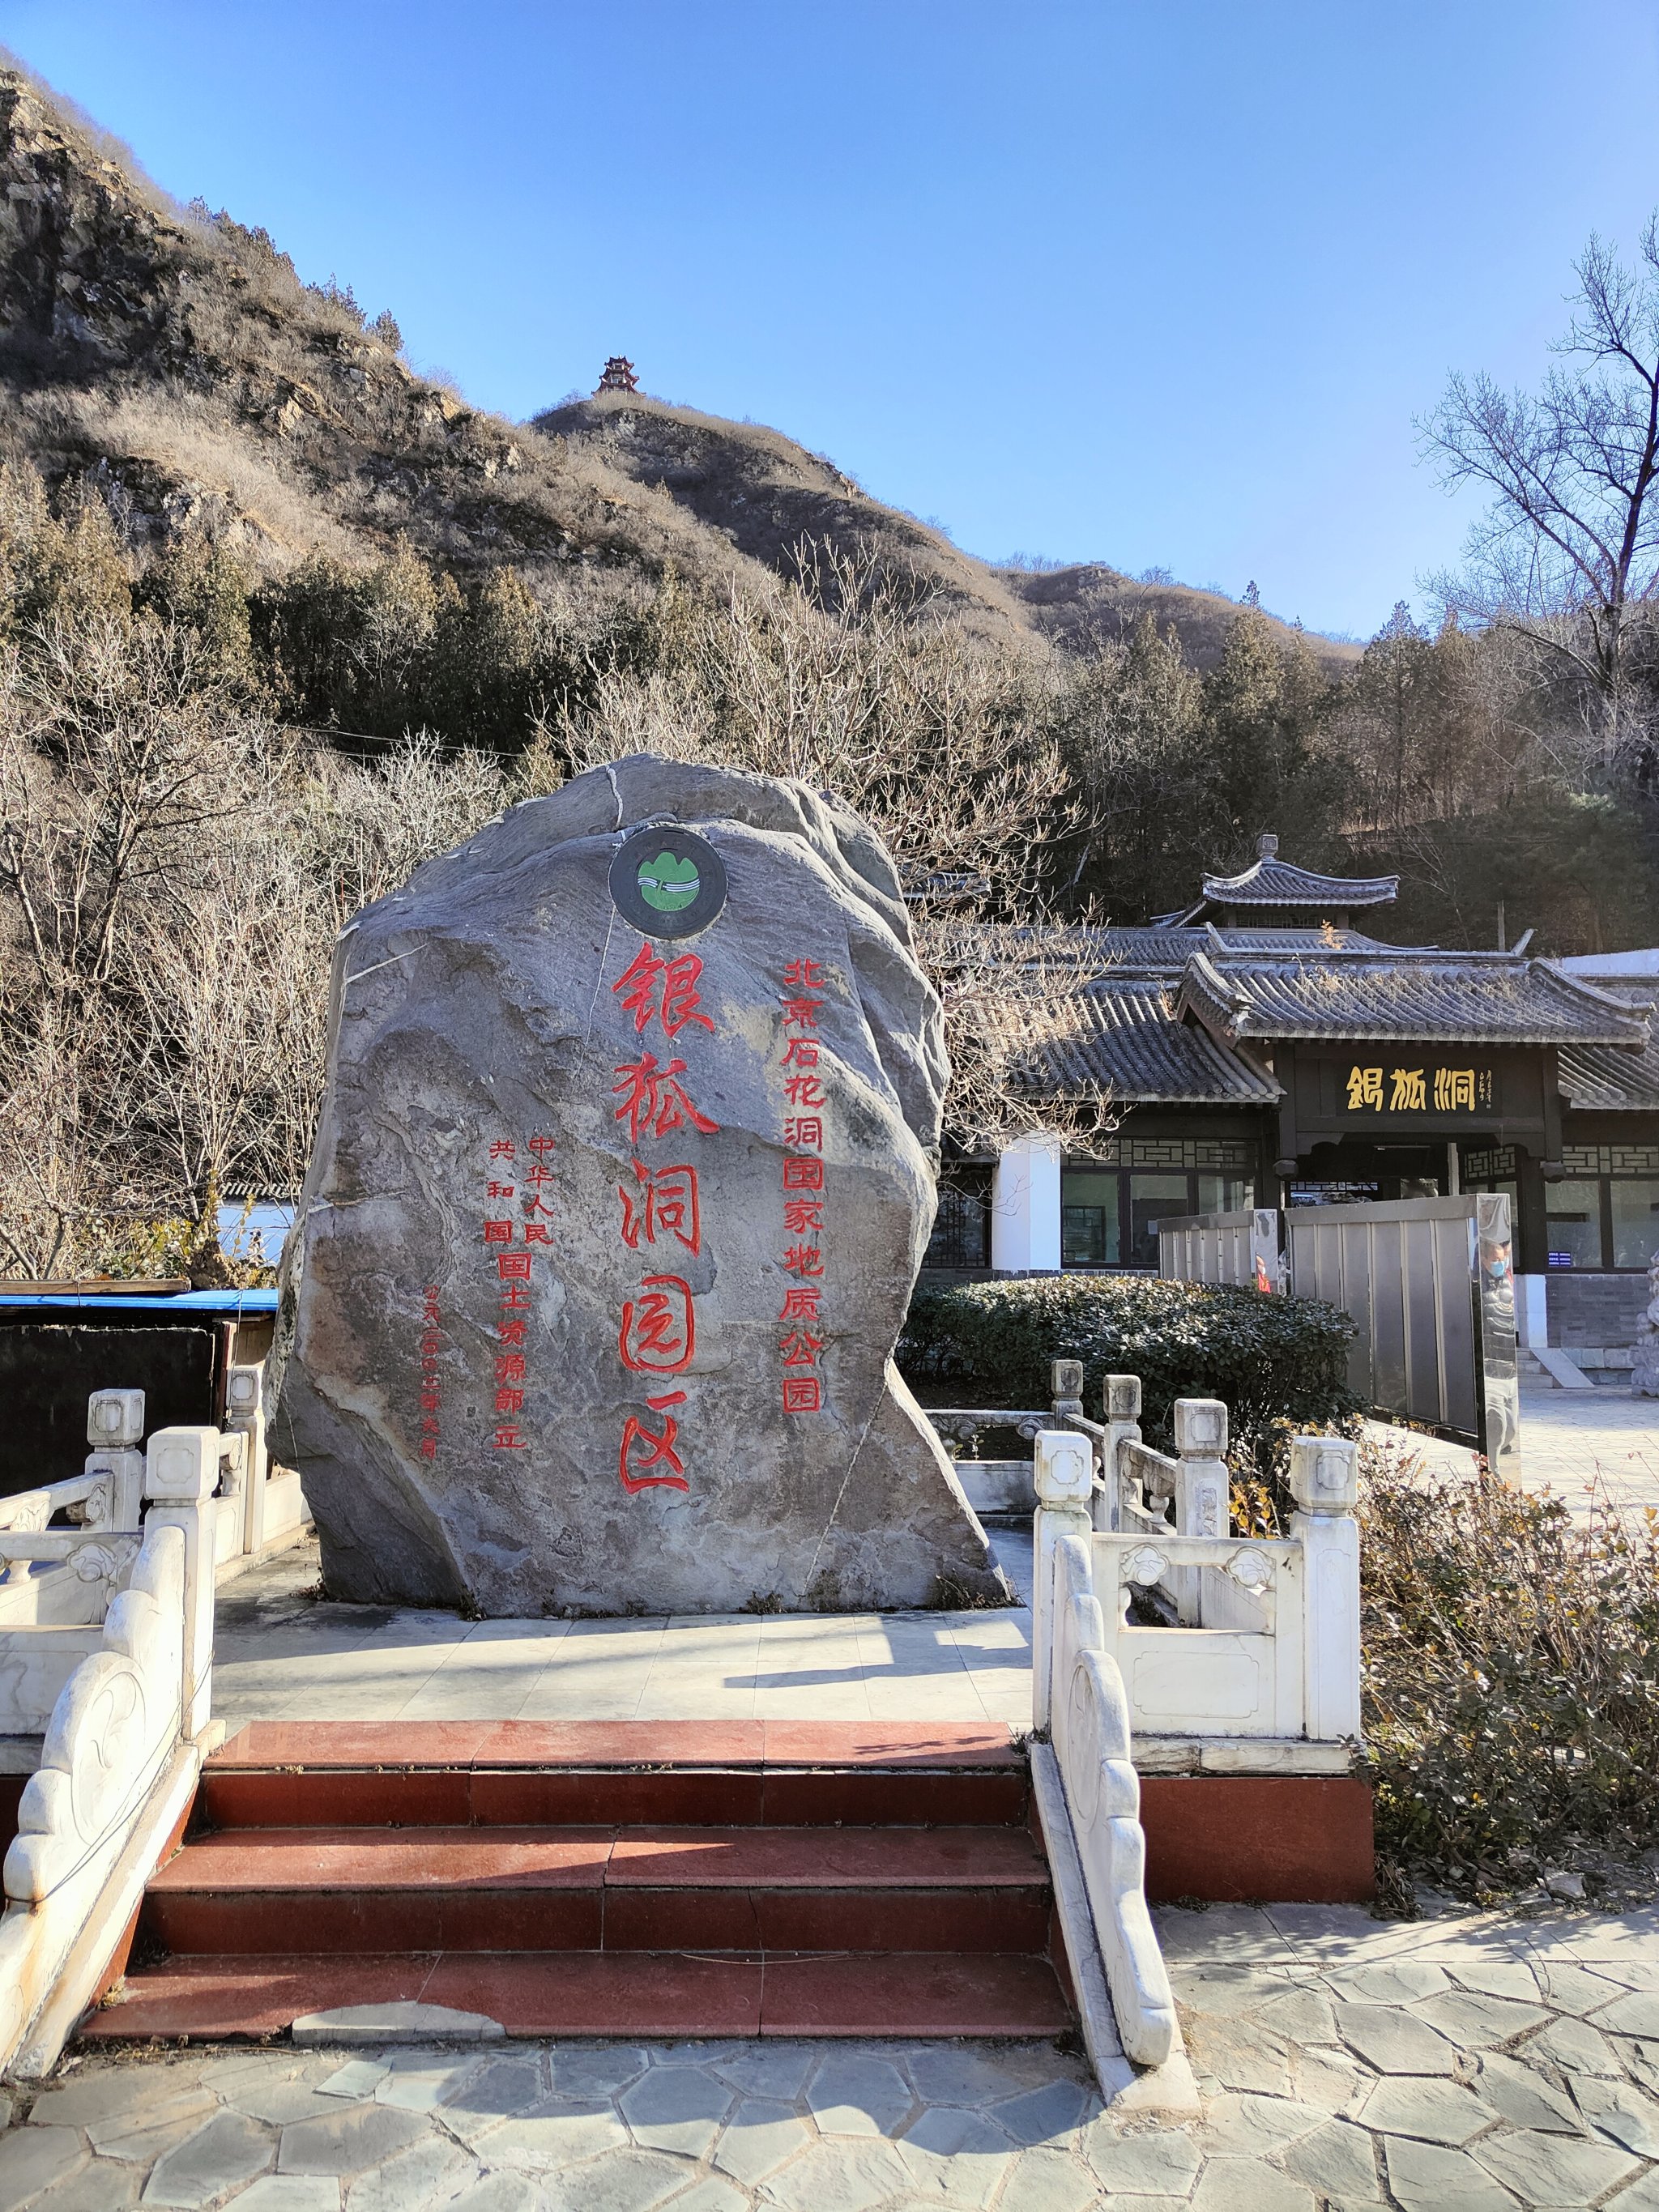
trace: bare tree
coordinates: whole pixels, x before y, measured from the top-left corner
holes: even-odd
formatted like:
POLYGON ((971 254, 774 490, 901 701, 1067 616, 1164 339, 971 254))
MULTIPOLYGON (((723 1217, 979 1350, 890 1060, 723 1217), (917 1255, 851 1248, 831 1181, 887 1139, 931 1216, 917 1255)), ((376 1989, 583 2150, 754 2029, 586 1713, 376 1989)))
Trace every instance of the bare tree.
POLYGON ((127 902, 187 870, 195 840, 206 825, 233 815, 246 803, 246 771, 264 744, 264 726, 232 710, 202 673, 192 634, 167 624, 99 619, 73 628, 54 623, 36 635, 27 658, 11 647, 0 660, 0 891, 9 894, 41 981, 52 986, 71 980, 95 992, 107 982, 127 902))
POLYGON ((1048 919, 1041 925, 985 925, 951 910, 922 907, 916 915, 916 955, 939 993, 951 1073, 945 1115, 945 1134, 970 1156, 1000 1152, 1013 1138, 1040 1133, 1059 1137, 1070 1155, 1086 1158, 1100 1152, 1119 1119, 1108 1091, 1057 1093, 1043 1064, 1050 1047, 1076 1042, 1080 985, 1098 973, 1103 961, 1089 929, 1066 928, 1048 919))
POLYGON ((1538 394, 1504 392, 1486 374, 1452 376, 1438 409, 1419 429, 1447 485, 1482 484, 1494 495, 1493 506, 1470 534, 1465 574, 1435 580, 1446 607, 1511 629, 1531 642, 1549 665, 1575 679, 1584 700, 1595 756, 1603 769, 1639 781, 1650 771, 1654 714, 1640 664, 1652 650, 1659 556, 1659 214, 1643 230, 1636 266, 1620 264, 1609 246, 1594 235, 1574 270, 1579 280, 1571 327, 1553 349, 1570 365, 1552 368, 1538 394))
POLYGON ((894 857, 915 927, 918 955, 942 995, 952 1071, 946 1129, 975 1149, 1029 1127, 1097 1130, 1106 1109, 1093 1101, 1077 1108, 1021 1094, 1012 1075, 1027 1016, 1042 995, 1024 960, 1002 963, 985 917, 1012 923, 1035 918, 1043 859, 1078 820, 1054 729, 1068 702, 1066 674, 1050 658, 974 641, 941 604, 928 580, 896 576, 864 553, 802 545, 795 579, 685 611, 674 659, 647 674, 620 670, 597 674, 592 707, 566 715, 558 734, 567 755, 582 765, 646 750, 675 760, 717 762, 832 791, 877 829, 894 857))
POLYGON ((323 955, 325 975, 332 937, 361 907, 399 887, 419 864, 463 842, 520 793, 511 775, 494 756, 473 750, 447 753, 437 736, 424 729, 410 734, 368 763, 350 762, 336 754, 319 752, 312 759, 290 824, 326 902, 331 922, 323 955))
POLYGON ((725 604, 688 610, 675 659, 647 676, 620 669, 598 677, 592 707, 566 714, 560 732, 571 757, 585 765, 646 750, 675 759, 721 763, 833 791, 883 836, 912 899, 981 900, 990 911, 1019 913, 1035 883, 1039 849, 1073 823, 1066 773, 1052 731, 1066 679, 1050 658, 975 641, 952 617, 926 580, 896 579, 865 553, 802 547, 796 580, 756 590, 733 590, 725 604))
POLYGON ((49 1278, 73 1259, 90 1223, 106 1203, 106 1176, 92 1134, 80 1110, 84 1094, 82 1037, 68 1034, 56 1008, 26 1033, 8 1035, 0 1054, 0 1269, 31 1280, 49 1278))

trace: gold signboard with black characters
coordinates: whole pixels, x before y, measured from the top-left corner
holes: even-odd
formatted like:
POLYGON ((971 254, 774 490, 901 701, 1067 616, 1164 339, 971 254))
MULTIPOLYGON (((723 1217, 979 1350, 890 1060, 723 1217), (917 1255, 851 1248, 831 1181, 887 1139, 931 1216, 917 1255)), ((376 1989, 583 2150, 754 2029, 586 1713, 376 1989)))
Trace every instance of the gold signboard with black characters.
POLYGON ((1384 1061, 1366 1064, 1356 1061, 1349 1066, 1346 1080, 1346 1109, 1348 1113, 1366 1115, 1444 1114, 1490 1115, 1493 1109, 1493 1077, 1489 1066, 1426 1063, 1401 1066, 1384 1061))

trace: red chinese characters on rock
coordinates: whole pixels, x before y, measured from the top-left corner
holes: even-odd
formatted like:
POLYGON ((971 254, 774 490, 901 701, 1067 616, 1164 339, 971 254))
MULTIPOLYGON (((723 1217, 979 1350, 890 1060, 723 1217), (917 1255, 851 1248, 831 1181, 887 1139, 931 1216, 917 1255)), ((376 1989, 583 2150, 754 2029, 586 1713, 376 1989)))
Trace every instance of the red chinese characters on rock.
POLYGON ((653 1016, 659 1018, 665 1033, 672 1038, 690 1024, 714 1032, 713 1020, 701 1010, 701 994, 697 987, 703 964, 699 957, 687 953, 665 961, 655 954, 648 940, 645 940, 626 973, 611 988, 613 994, 621 997, 624 1009, 634 1015, 635 1032, 642 1035, 653 1016))
POLYGON ((653 1054, 646 1053, 639 1061, 617 1065, 613 1091, 623 1102, 615 1109, 615 1119, 629 1121, 631 1142, 637 1147, 645 1133, 660 1138, 687 1125, 704 1133, 716 1133, 720 1126, 700 1113, 678 1079, 687 1071, 684 1061, 676 1056, 662 1069, 653 1054))
POLYGON ((438 1359, 443 1346, 438 1286, 430 1284, 424 1288, 420 1344, 421 1456, 429 1462, 436 1459, 441 1428, 441 1395, 438 1359))
POLYGON ((530 1443, 520 1425, 531 1376, 526 1353, 526 1312, 531 1307, 538 1247, 549 1249, 553 1246, 553 1137, 535 1134, 521 1148, 514 1140, 498 1137, 489 1142, 486 1205, 496 1208, 483 1223, 483 1246, 494 1261, 499 1304, 493 1380, 493 1449, 499 1450, 525 1449, 530 1443))
POLYGON ((649 1486, 666 1486, 685 1491, 690 1490, 683 1463, 675 1447, 678 1431, 678 1421, 665 1409, 687 1401, 684 1390, 647 1398, 647 1407, 661 1417, 662 1429, 655 1432, 636 1415, 629 1414, 625 1420, 619 1455, 619 1478, 623 1487, 630 1495, 649 1486), (655 1474, 644 1471, 659 1465, 667 1471, 655 1474))
POLYGON ((623 1363, 630 1371, 671 1375, 684 1370, 695 1352, 695 1318, 690 1290, 683 1279, 670 1275, 647 1276, 637 1296, 624 1304, 618 1346, 623 1363))
POLYGON ((651 1170, 636 1158, 631 1163, 637 1189, 619 1183, 617 1189, 623 1206, 622 1237, 630 1250, 638 1250, 641 1242, 654 1245, 659 1234, 677 1239, 694 1256, 701 1251, 701 1230, 697 1175, 689 1163, 651 1170))
POLYGON ((818 1016, 824 1000, 821 963, 804 957, 785 964, 781 997, 784 1042, 781 1058, 786 1101, 792 1110, 784 1119, 782 1174, 784 1251, 781 1266, 794 1279, 787 1285, 780 1315, 781 1406, 787 1415, 817 1413, 824 1409, 819 1364, 826 1340, 817 1332, 824 1269, 821 1243, 825 1203, 823 1111, 829 1102, 817 1073, 820 1053, 818 1016))
MULTIPOLYGON (((655 1141, 678 1134, 676 1151, 697 1134, 717 1135, 720 1126, 696 1106, 684 1080, 690 1070, 677 1054, 663 1063, 648 1050, 614 1068, 614 1119, 626 1123, 635 1155, 630 1163, 633 1182, 618 1182, 620 1242, 631 1255, 676 1243, 694 1258, 702 1253, 703 1231, 696 1167, 691 1159, 658 1164, 638 1156, 655 1141)), ((696 1351, 695 1294, 678 1273, 643 1274, 636 1291, 623 1302, 617 1340, 618 1357, 625 1373, 665 1379, 689 1369, 696 1351)), ((698 1028, 714 1034, 714 1023, 701 1006, 702 959, 688 953, 665 959, 647 939, 612 989, 641 1037, 654 1018, 670 1040, 698 1028)), ((687 1404, 687 1391, 676 1389, 646 1395, 643 1411, 626 1413, 619 1445, 617 1477, 629 1495, 655 1486, 689 1491, 677 1409, 687 1404)))

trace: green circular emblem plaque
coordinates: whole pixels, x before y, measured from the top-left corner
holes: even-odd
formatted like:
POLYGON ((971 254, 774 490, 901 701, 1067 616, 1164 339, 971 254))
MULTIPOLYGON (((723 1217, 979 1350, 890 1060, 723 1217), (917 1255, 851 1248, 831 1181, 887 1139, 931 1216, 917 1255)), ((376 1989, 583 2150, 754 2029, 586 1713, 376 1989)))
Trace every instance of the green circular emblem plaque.
POLYGON ((618 914, 647 937, 669 939, 684 939, 705 930, 722 910, 727 893, 724 862, 710 843, 696 833, 673 826, 647 827, 629 834, 612 860, 608 879, 612 899, 618 914))

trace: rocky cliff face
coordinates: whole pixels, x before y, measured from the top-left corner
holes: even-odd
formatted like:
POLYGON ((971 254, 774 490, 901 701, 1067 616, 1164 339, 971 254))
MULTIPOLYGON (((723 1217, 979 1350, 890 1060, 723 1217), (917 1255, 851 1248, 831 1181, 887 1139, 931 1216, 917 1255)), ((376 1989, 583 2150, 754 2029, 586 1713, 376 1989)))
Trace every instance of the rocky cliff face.
POLYGON ((201 511, 274 567, 318 549, 344 556, 385 549, 400 534, 449 566, 561 567, 584 561, 657 567, 673 558, 689 573, 726 573, 733 549, 662 495, 611 477, 599 461, 579 465, 540 435, 469 408, 451 392, 417 375, 346 306, 307 289, 263 234, 175 208, 13 70, 0 70, 0 379, 9 389, 3 442, 55 482, 90 471, 116 501, 140 542, 201 511))

